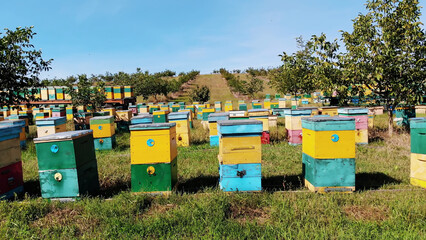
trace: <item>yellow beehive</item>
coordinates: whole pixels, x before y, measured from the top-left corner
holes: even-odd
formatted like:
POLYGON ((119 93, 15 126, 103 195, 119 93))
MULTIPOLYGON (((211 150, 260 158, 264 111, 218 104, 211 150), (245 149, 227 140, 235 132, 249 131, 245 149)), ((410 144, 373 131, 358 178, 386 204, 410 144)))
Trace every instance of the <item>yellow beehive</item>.
POLYGON ((133 87, 131 86, 124 86, 124 97, 127 98, 132 97, 134 96, 133 87))
POLYGON ((101 111, 105 112, 109 112, 109 116, 111 116, 115 117, 116 115, 116 109, 114 108, 106 108, 101 111))
POLYGON ((124 97, 123 88, 122 86, 115 86, 113 87, 114 95, 114 99, 122 99, 124 97))
POLYGON ((161 105, 160 108, 160 110, 170 111, 169 106, 167 105, 161 105))
POLYGON ((131 110, 118 110, 120 111, 116 111, 116 115, 118 119, 119 120, 129 122, 131 119, 133 115, 131 110))
POLYGON ((211 106, 211 104, 209 103, 204 103, 204 104, 206 108, 210 108, 211 106))
POLYGON ((64 100, 64 89, 62 88, 56 88, 56 99, 59 100, 64 100))
POLYGON ((411 153, 410 183, 413 185, 418 186, 425 188, 426 188, 426 154, 421 154, 411 153))
POLYGON ((368 129, 356 129, 355 132, 355 142, 357 143, 364 144, 368 144, 368 129))
POLYGON ((46 88, 41 88, 41 100, 49 100, 48 89, 46 88))
POLYGON ((261 136, 254 136, 252 137, 228 137, 219 139, 219 153, 218 158, 220 164, 229 164, 252 163, 261 163, 261 136))
POLYGON ((335 107, 332 106, 328 107, 323 107, 319 108, 319 113, 320 111, 321 115, 328 115, 332 117, 334 116, 338 116, 338 107, 335 107))
POLYGON ((270 109, 271 107, 271 102, 270 101, 266 101, 266 100, 265 98, 264 105, 265 110, 266 109, 270 109))
POLYGON ((374 126, 374 117, 376 116, 372 115, 368 115, 368 128, 373 128, 374 126))
POLYGON ((93 130, 93 138, 103 138, 112 137, 115 133, 115 128, 114 117, 112 116, 101 116, 97 117, 94 117, 90 119, 90 129, 93 130))
POLYGON ((177 156, 176 127, 176 123, 162 123, 160 124, 148 124, 134 125, 130 127, 131 134, 130 138, 131 152, 131 164, 139 164, 162 163, 171 163, 177 156))

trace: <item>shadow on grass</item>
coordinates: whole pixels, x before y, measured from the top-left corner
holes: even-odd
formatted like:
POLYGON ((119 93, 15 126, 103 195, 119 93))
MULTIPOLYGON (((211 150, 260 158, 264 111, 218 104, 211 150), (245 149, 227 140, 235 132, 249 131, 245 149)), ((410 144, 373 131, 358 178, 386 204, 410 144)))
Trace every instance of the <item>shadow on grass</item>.
POLYGON ((25 194, 30 197, 36 197, 34 198, 41 197, 40 181, 38 180, 30 180, 24 182, 24 194, 25 194))
POLYGON ((123 191, 127 191, 130 190, 131 184, 130 180, 119 180, 109 184, 105 184, 100 186, 100 189, 96 195, 95 193, 95 196, 105 198, 111 198, 116 195, 123 191))
POLYGON ((383 173, 379 172, 373 172, 371 173, 360 173, 356 174, 356 189, 359 190, 373 190, 378 189, 384 185, 387 184, 396 184, 401 183, 401 181, 393 178, 383 173))
POLYGON ((177 192, 188 193, 196 193, 205 189, 218 187, 218 182, 219 180, 217 176, 205 176, 203 175, 201 176, 189 179, 183 182, 178 183, 177 188, 177 192))
POLYGON ((302 175, 301 174, 299 175, 278 176, 264 177, 262 179, 262 186, 264 191, 270 192, 281 191, 298 190, 304 187, 302 175))

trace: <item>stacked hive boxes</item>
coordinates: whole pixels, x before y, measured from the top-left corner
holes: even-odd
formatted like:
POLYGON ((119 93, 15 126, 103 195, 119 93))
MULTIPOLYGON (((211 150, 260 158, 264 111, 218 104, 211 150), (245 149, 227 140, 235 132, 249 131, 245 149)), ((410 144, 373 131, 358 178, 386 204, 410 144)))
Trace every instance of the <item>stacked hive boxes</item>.
POLYGON ((131 86, 124 86, 124 98, 127 98, 134 97, 133 87, 131 86))
POLYGON ((322 115, 337 116, 338 114, 338 107, 334 106, 329 106, 327 107, 322 107, 318 109, 321 116, 322 115))
POLYGON ((23 119, 12 119, 8 120, 2 121, 0 123, 0 126, 15 126, 20 128, 21 130, 20 134, 19 135, 20 145, 22 149, 25 148, 26 148, 26 131, 25 120, 23 119))
POLYGON ((1 154, 0 163, 0 200, 5 199, 13 198, 15 194, 23 193, 23 181, 22 166, 19 135, 22 131, 22 128, 18 126, 12 126, 0 125, 0 156, 1 154))
POLYGON ((138 112, 139 113, 149 113, 149 109, 148 105, 141 104, 137 104, 138 112))
POLYGON ((37 135, 38 137, 42 137, 53 134, 66 131, 66 118, 64 117, 51 117, 53 118, 48 118, 40 119, 36 120, 37 131, 37 135))
POLYGON ((167 110, 160 110, 158 111, 154 111, 153 114, 153 122, 156 123, 167 123, 168 121, 167 117, 169 113, 169 111, 167 110))
POLYGON ((216 101, 214 105, 215 111, 218 112, 222 111, 221 101, 220 103, 220 101, 216 101))
POLYGON ((36 121, 40 119, 48 118, 49 117, 49 113, 47 112, 38 112, 37 114, 36 112, 35 119, 36 121))
POLYGON ((398 126, 409 126, 409 118, 413 118, 416 116, 414 107, 409 106, 398 106, 396 108, 394 121, 396 122, 398 126))
POLYGON ((209 115, 215 112, 215 109, 213 108, 204 108, 202 112, 202 121, 203 125, 207 130, 208 126, 208 119, 209 115))
POLYGON ((32 110, 33 119, 36 119, 37 113, 40 113, 45 111, 43 110, 45 109, 41 108, 34 107, 32 110))
POLYGON ((299 107, 296 109, 301 110, 311 110, 311 116, 314 116, 319 115, 319 111, 317 107, 299 107))
POLYGON ((303 135, 303 142, 302 149, 303 153, 302 162, 302 172, 305 181, 305 185, 312 191, 323 193, 330 192, 351 192, 355 190, 355 122, 353 118, 330 117, 313 117, 302 119, 303 135))
POLYGON ((233 105, 232 101, 228 100, 225 102, 225 104, 224 111, 227 112, 232 111, 233 109, 233 105))
POLYGON ((114 86, 113 89, 113 95, 114 99, 122 99, 124 96, 123 87, 121 86, 114 86))
POLYGON ((131 125, 144 124, 152 124, 153 122, 153 116, 151 114, 147 113, 143 113, 136 116, 134 116, 131 120, 131 125))
POLYGON ((52 109, 52 117, 64 117, 66 116, 66 112, 65 108, 61 107, 56 107, 52 109))
POLYGON ((296 109, 298 105, 299 106, 300 105, 299 102, 300 99, 297 97, 293 98, 291 98, 291 105, 292 109, 296 109))
POLYGON ((291 145, 297 145, 302 144, 302 124, 301 119, 305 117, 310 117, 312 112, 310 109, 290 109, 286 111, 285 120, 285 126, 287 130, 288 139, 288 143, 291 145))
POLYGON ((56 89, 53 87, 48 87, 48 100, 56 100, 56 89))
POLYGON ((115 130, 114 116, 100 116, 98 117, 94 117, 90 119, 90 129, 94 131, 93 132, 94 144, 95 150, 109 150, 115 147, 116 143, 115 130))
POLYGON ((60 87, 56 87, 55 90, 56 88, 56 100, 64 100, 64 88, 60 87))
POLYGON ((153 112, 158 111, 160 110, 160 106, 158 105, 150 105, 148 106, 149 108, 149 113, 153 114, 153 112))
POLYGON ((270 143, 269 124, 269 110, 267 109, 250 109, 252 110, 248 110, 248 115, 250 119, 254 119, 262 121, 263 125, 263 129, 262 136, 261 140, 262 144, 268 144, 270 143))
POLYGON ((278 99, 279 103, 279 108, 286 108, 287 106, 287 102, 286 104, 287 99, 285 98, 280 98, 278 99))
POLYGON ((41 91, 41 100, 49 100, 49 98, 48 89, 46 88, 42 88, 41 91))
POLYGON ((176 123, 176 141, 178 146, 183 146, 185 147, 190 145, 190 134, 189 117, 190 113, 188 112, 173 112, 168 115, 168 119, 171 124, 172 122, 176 123))
POLYGON ((74 115, 76 112, 76 108, 72 106, 68 107, 66 107, 66 116, 67 120, 71 121, 72 119, 73 121, 74 115))
POLYGON ((109 114, 109 116, 111 116, 115 117, 116 115, 116 109, 114 108, 105 108, 101 111, 106 112, 110 113, 109 114))
POLYGON ((266 109, 270 109, 271 107, 271 100, 269 98, 265 98, 267 99, 264 99, 264 108, 266 109))
POLYGON ((262 104, 263 103, 259 102, 259 100, 253 100, 252 103, 252 109, 262 109, 262 104))
POLYGON ((86 194, 93 194, 99 190, 99 183, 96 157, 93 142, 92 130, 83 130, 81 131, 74 131, 58 133, 43 137, 34 139, 37 155, 38 162, 41 192, 43 198, 63 199, 72 198, 78 198, 86 194))
POLYGON ((171 107, 172 112, 178 112, 180 109, 180 105, 178 104, 173 104, 171 107))
POLYGON ((426 118, 414 118, 410 120, 411 140, 411 163, 410 184, 421 187, 426 188, 426 130, 426 118))
POLYGON ((107 86, 103 89, 105 89, 106 96, 106 100, 107 99, 109 100, 114 99, 113 94, 113 88, 111 86, 107 86))
POLYGON ((261 135, 263 131, 262 121, 253 120, 245 120, 235 121, 229 120, 227 121, 219 121, 217 125, 219 137, 219 156, 218 154, 220 179, 219 181, 220 189, 224 191, 261 191, 261 135))
POLYGON ((131 135, 130 139, 131 157, 131 188, 132 192, 170 192, 177 181, 177 154, 176 131, 176 123, 161 123, 159 124, 146 124, 132 125, 130 128, 131 135))
POLYGON ((226 113, 213 113, 208 116, 209 130, 210 138, 209 136, 210 142, 210 146, 219 146, 219 137, 217 129, 217 123, 218 121, 229 120, 229 115, 231 114, 224 112, 226 113))
POLYGON ((364 108, 340 108, 342 109, 338 109, 338 112, 340 117, 353 118, 355 119, 356 128, 355 133, 355 142, 358 144, 368 144, 368 109, 364 108))
POLYGON ((117 110, 116 113, 116 117, 118 121, 117 123, 117 127, 118 131, 123 132, 129 132, 129 127, 133 115, 131 110, 117 110))
POLYGON ((240 100, 238 104, 239 105, 238 110, 241 111, 245 111, 249 110, 247 108, 247 104, 242 100, 240 100))

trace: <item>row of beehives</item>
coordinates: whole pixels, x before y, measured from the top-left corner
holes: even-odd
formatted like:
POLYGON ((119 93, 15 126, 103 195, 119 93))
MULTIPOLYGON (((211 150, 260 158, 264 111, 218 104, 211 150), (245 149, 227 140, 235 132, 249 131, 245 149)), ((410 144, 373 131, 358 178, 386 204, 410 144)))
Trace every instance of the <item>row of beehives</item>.
MULTIPOLYGON (((355 190, 355 134, 356 124, 354 118, 331 117, 309 117, 302 119, 303 137, 302 173, 306 187, 315 192, 351 192, 355 190)), ((34 139, 36 148, 42 197, 63 199, 80 197, 85 194, 92 194, 99 189, 98 171, 92 130, 82 130, 54 134, 34 139)), ((131 188, 133 192, 165 193, 172 190, 177 181, 178 161, 176 134, 176 123, 160 123, 156 124, 138 124, 130 126, 131 170, 131 188)), ((262 122, 257 120, 218 120, 217 125, 219 140, 219 187, 224 191, 261 191, 261 150, 261 137, 263 130, 262 122)), ((22 165, 19 146, 20 126, 0 126, 0 152, 3 157, 0 162, 0 196, 7 198, 23 191, 22 165)), ((426 150, 424 146, 426 139, 426 118, 416 118, 411 120, 411 184, 426 188, 426 150)))
MULTIPOLYGON (((29 96, 34 96, 38 100, 44 101, 61 100, 71 100, 71 95, 67 92, 67 87, 63 86, 50 86, 52 87, 34 88, 29 89, 29 96)), ((105 95, 107 99, 121 99, 125 98, 134 97, 134 92, 132 86, 104 86, 105 95)), ((23 92, 18 94, 22 96, 23 98, 25 95, 23 92)), ((73 88, 78 91, 78 87, 74 86, 73 88)))

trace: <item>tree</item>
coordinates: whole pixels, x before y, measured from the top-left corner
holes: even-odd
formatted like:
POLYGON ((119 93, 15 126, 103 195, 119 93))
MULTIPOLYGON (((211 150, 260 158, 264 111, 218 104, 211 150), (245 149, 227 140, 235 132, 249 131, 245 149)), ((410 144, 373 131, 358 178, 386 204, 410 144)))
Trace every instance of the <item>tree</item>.
POLYGON ((73 105, 78 106, 87 106, 91 105, 94 111, 98 111, 104 103, 106 99, 105 91, 104 89, 105 83, 101 81, 99 82, 95 82, 96 86, 92 86, 93 83, 89 80, 85 74, 78 76, 78 82, 70 81, 67 84, 68 88, 67 88, 66 92, 70 94, 72 101, 73 105), (75 84, 78 89, 73 89, 75 84))
POLYGON ((256 93, 263 91, 263 80, 255 77, 256 76, 250 75, 250 80, 247 82, 243 81, 245 82, 245 94, 249 95, 252 99, 256 93))
POLYGON ((190 96, 192 102, 198 101, 199 102, 205 102, 209 101, 210 97, 210 89, 206 86, 205 85, 201 86, 201 87, 197 85, 196 88, 191 91, 190 96))
POLYGON ((39 74, 43 71, 47 71, 51 69, 50 66, 52 59, 47 61, 43 60, 41 50, 35 50, 35 47, 31 43, 32 38, 37 34, 32 31, 32 27, 21 28, 19 27, 14 30, 5 29, 6 33, 0 33, 0 105, 13 105, 22 101, 34 100, 33 93, 31 88, 40 86, 39 74))
POLYGON ((301 37, 296 39, 298 44, 299 50, 295 53, 291 55, 284 52, 282 55, 279 55, 283 64, 282 66, 269 72, 270 80, 269 84, 273 87, 278 91, 284 93, 290 93, 294 95, 305 93, 310 93, 316 89, 316 83, 313 78, 314 68, 314 59, 312 55, 312 50, 310 45, 305 43, 301 37))
MULTIPOLYGON (((383 99, 388 109, 395 109, 399 103, 412 104, 425 92, 426 66, 426 61, 425 57, 426 51, 424 31, 421 27, 420 17, 421 13, 418 0, 368 0, 365 8, 369 11, 366 15, 360 14, 353 21, 353 32, 343 32, 342 36, 346 49, 346 61, 345 68, 351 73, 350 78, 352 84, 364 86, 383 99)), ((393 112, 388 110, 389 122, 389 136, 393 133, 393 112)))

